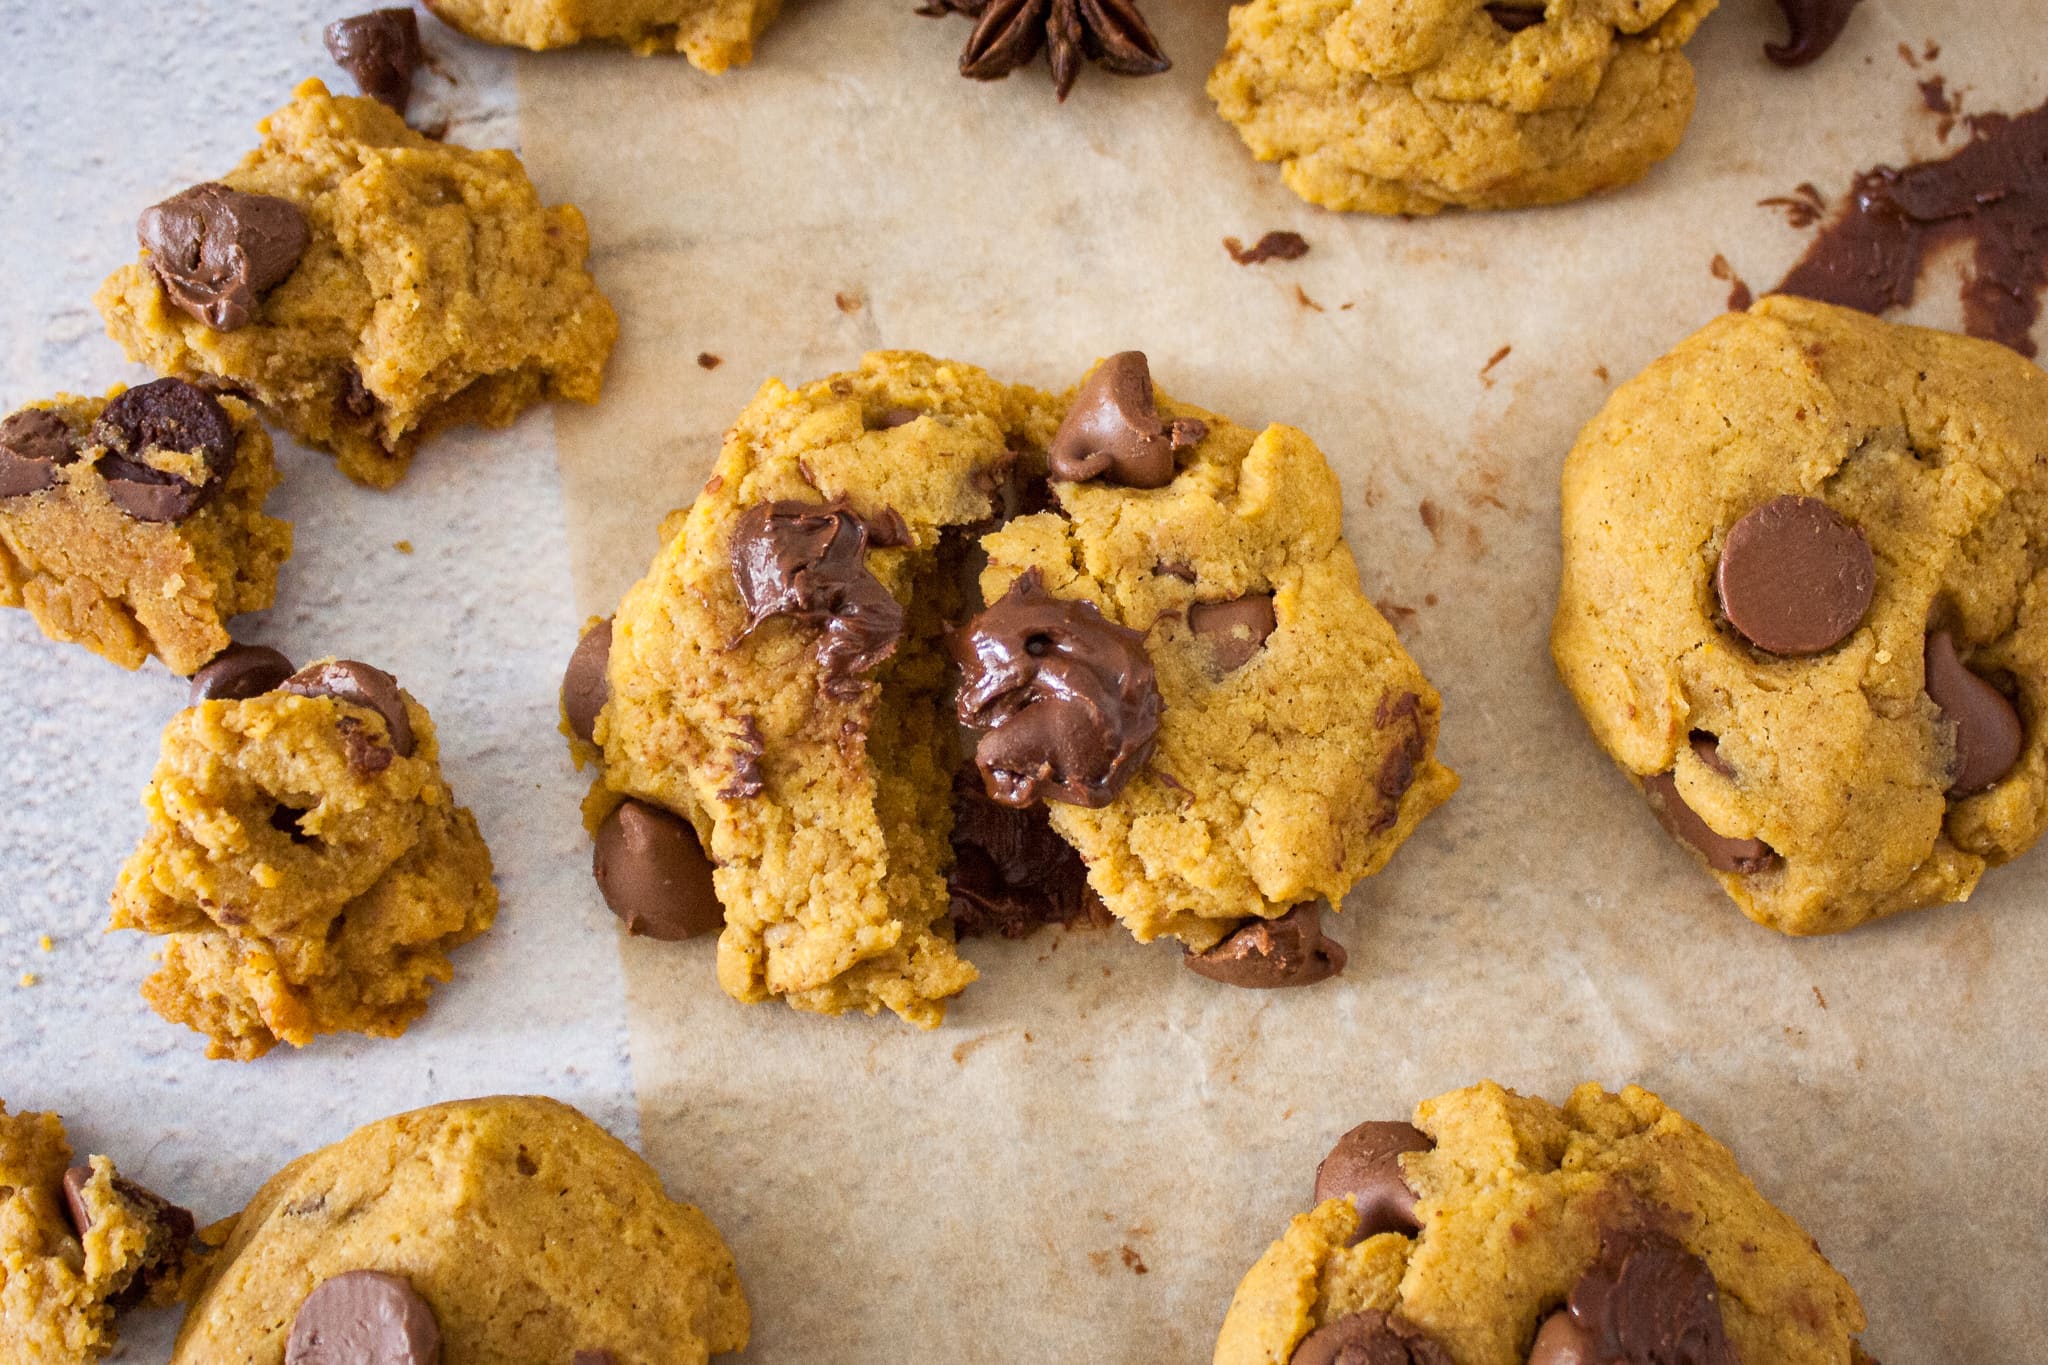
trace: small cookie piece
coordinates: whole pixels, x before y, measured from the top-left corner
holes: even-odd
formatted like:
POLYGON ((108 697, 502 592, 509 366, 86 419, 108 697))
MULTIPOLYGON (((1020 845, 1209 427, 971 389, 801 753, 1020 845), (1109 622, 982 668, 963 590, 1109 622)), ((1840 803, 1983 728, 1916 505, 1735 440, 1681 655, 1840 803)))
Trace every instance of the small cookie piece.
POLYGON ((104 1155, 75 1166, 62 1123, 55 1114, 28 1112, 10 1115, 0 1101, 0 1357, 27 1365, 87 1365, 114 1349, 116 1313, 143 1303, 161 1307, 188 1297, 204 1262, 192 1215, 121 1176, 104 1155))
POLYGON ((1326 1365, 1354 1359, 1432 1365, 1601 1365, 1614 1361, 1684 1360, 1690 1365, 1848 1365, 1865 1360, 1854 1336, 1867 1325, 1856 1295, 1795 1222, 1764 1199, 1723 1146, 1644 1089, 1581 1085, 1560 1108, 1487 1082, 1419 1104, 1412 1124, 1368 1123, 1346 1134, 1316 1174, 1313 1209, 1296 1217, 1239 1285, 1214 1348, 1214 1365, 1326 1365))
POLYGON ((2048 707, 2047 472, 2036 457, 2048 422, 2048 376, 1999 345, 1889 323, 1809 300, 1776 295, 1712 323, 1616 393, 1580 437, 1563 471, 1563 576, 1552 634, 1552 656, 1599 742, 1639 786, 1672 836, 1698 853, 1749 917, 1789 934, 1838 932, 1874 917, 1967 898, 1985 871, 2026 851, 2048 825, 2048 748, 2033 722, 2048 707))
POLYGON ((1498 209, 1568 201, 1633 183, 1678 148, 1696 98, 1693 70, 1680 51, 1719 0, 1252 0, 1232 8, 1228 49, 1208 81, 1208 93, 1260 161, 1281 161, 1283 179, 1299 196, 1325 207, 1385 214, 1433 214, 1445 208, 1498 209))
MULTIPOLYGON (((144 802, 150 824, 114 891, 112 926, 164 935, 163 964, 142 990, 157 1013, 209 1036, 208 1056, 253 1060, 281 1041, 304 1047, 318 1034, 343 1031, 395 1038, 424 1010, 432 987, 453 975, 447 952, 489 929, 498 905, 489 856, 471 812, 457 805, 441 775, 436 733, 426 711, 382 671, 348 659, 310 665, 253 697, 228 687, 171 718, 144 802)), ((274 677, 273 651, 260 651, 247 682, 274 677)))
POLYGON ((663 52, 681 52, 696 68, 715 75, 752 60, 753 45, 777 15, 783 0, 425 0, 428 8, 445 23, 480 41, 541 51, 590 42, 622 43, 641 57, 663 52))
POLYGON ((219 182, 195 186, 145 211, 137 225, 143 258, 109 276, 95 299, 111 335, 132 358, 170 375, 211 376, 247 396, 295 437, 336 454, 344 473, 364 484, 386 488, 402 477, 419 442, 441 428, 470 423, 503 426, 545 398, 595 402, 617 329, 616 317, 585 268, 589 232, 573 206, 544 207, 513 152, 472 150, 428 139, 375 99, 332 96, 317 79, 298 86, 292 103, 258 125, 264 142, 219 182))
POLYGON ((440 1105, 381 1120, 290 1164, 270 1180, 237 1218, 187 1315, 171 1365, 336 1365, 340 1362, 569 1362, 607 1355, 618 1361, 703 1365, 709 1355, 745 1347, 751 1315, 732 1257, 717 1229, 698 1209, 669 1199, 657 1174, 636 1154, 574 1108, 540 1097, 496 1097, 440 1105))
MULTIPOLYGON (((1257 433, 1155 393, 1141 356, 1107 360, 1068 398, 1055 456, 1085 424, 1088 452, 1120 449, 1168 454, 1168 478, 1156 487, 1150 470, 1131 484, 1132 461, 1090 460, 1066 466, 1091 478, 1053 481, 1054 509, 1018 517, 982 538, 989 562, 981 576, 983 599, 996 604, 1030 576, 1055 600, 1086 603, 1108 622, 1139 633, 1157 688, 1156 741, 1107 802, 1082 803, 1055 791, 1046 806, 1053 829, 1082 855, 1093 891, 1141 943, 1169 935, 1201 954, 1255 919, 1280 922, 1306 901, 1339 905, 1351 886, 1380 869, 1424 817, 1456 789, 1457 777, 1434 757, 1440 699, 1364 592, 1342 529, 1341 491, 1334 472, 1306 434, 1281 425, 1257 433), (1115 422, 1104 416, 1105 390, 1121 393, 1115 422)), ((1307 984, 1342 964, 1319 937, 1312 907, 1231 957, 1244 984, 1307 984)))
POLYGON ((230 644, 227 619, 271 606, 279 567, 292 551, 291 525, 262 512, 267 497, 279 482, 270 439, 247 404, 179 380, 165 379, 95 398, 66 396, 20 409, 0 421, 0 605, 25 607, 50 639, 77 643, 132 670, 154 655, 176 674, 190 675, 230 644))

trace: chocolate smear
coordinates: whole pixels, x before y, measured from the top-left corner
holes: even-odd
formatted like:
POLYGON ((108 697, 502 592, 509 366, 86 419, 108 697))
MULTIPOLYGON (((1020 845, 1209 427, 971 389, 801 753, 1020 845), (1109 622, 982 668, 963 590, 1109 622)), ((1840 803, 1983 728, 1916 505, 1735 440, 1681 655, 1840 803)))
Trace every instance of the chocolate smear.
POLYGON ((280 198, 242 192, 217 183, 202 183, 145 210, 137 222, 137 236, 167 294, 178 307, 216 331, 231 331, 250 323, 263 295, 291 276, 310 240, 305 216, 294 203, 280 198))
POLYGON ((1310 251, 1309 243, 1300 234, 1290 231, 1269 231, 1248 249, 1236 236, 1223 237, 1223 245, 1233 261, 1240 266, 1258 265, 1271 260, 1291 261, 1302 258, 1310 251))
POLYGON ((820 504, 786 500, 758 504, 741 515, 735 527, 730 553, 734 582, 749 618, 742 639, 770 616, 785 615, 806 626, 824 628, 815 654, 822 668, 820 689, 828 697, 847 701, 861 695, 862 677, 893 654, 904 630, 904 609, 865 565, 870 530, 843 501, 820 504))
POLYGON ((1045 806, 1014 807, 991 800, 974 765, 968 763, 955 771, 952 787, 953 826, 950 837, 955 860, 948 882, 950 915, 959 938, 991 934, 1021 940, 1048 923, 1066 925, 1107 918, 1107 912, 1086 883, 1086 867, 1078 853, 1052 829, 1045 806))

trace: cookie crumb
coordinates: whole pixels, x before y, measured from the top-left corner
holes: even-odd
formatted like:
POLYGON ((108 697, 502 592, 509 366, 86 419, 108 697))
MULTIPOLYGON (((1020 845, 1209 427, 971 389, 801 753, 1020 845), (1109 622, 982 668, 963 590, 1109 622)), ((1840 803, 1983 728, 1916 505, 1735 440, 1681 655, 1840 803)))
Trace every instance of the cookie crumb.
POLYGON ((834 296, 835 304, 842 313, 850 315, 859 312, 864 306, 864 296, 857 293, 837 292, 834 296))
POLYGON ((708 352, 700 352, 697 357, 696 363, 702 368, 708 371, 717 369, 723 362, 723 358, 716 354, 708 352))
POLYGON ((38 984, 39 977, 34 972, 23 972, 19 979, 19 986, 23 988, 31 988, 38 984))
POLYGON ((414 545, 407 539, 402 539, 394 542, 393 549, 403 555, 410 555, 414 553, 414 545))
POLYGON ((39 936, 38 945, 39 950, 45 953, 51 953, 54 949, 54 944, 51 936, 46 933, 39 936))
POLYGON ((1277 230, 1267 232, 1247 249, 1236 236, 1224 236, 1222 243, 1233 261, 1240 266, 1251 266, 1271 260, 1289 261, 1299 259, 1309 253, 1310 245, 1300 234, 1291 231, 1277 230))

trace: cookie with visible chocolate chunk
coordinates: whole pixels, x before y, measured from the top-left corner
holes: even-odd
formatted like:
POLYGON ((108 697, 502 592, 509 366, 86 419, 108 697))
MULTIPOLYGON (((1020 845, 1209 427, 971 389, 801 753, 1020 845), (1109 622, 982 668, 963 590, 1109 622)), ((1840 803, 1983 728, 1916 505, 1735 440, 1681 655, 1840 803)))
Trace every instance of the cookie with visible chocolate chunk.
POLYGON ((211 378, 249 398, 302 442, 334 452, 344 473, 361 483, 386 488, 404 476, 419 442, 439 429, 473 423, 502 427, 543 399, 595 402, 618 323, 586 268, 589 232, 574 206, 544 206, 514 152, 465 148, 426 138, 377 99, 331 95, 316 79, 298 86, 292 102, 259 124, 263 143, 222 179, 194 186, 144 211, 136 225, 143 256, 107 278, 95 298, 109 333, 132 358, 168 375, 211 378))
POLYGON ((0 1101, 0 1357, 9 1361, 80 1365, 100 1359, 116 1348, 116 1314, 139 1305, 164 1306, 189 1297, 204 1266, 205 1248, 196 1241, 193 1216, 119 1174, 108 1157, 94 1156, 75 1166, 63 1124, 55 1113, 12 1113, 0 1101))
POLYGON ((752 61, 754 43, 776 17, 782 0, 426 0, 427 6, 439 19, 469 36, 487 42, 541 51, 590 42, 620 43, 642 56, 665 52, 681 53, 698 69, 715 74, 752 61))
POLYGON ((1314 1175, 1312 1210, 1297 1216, 1240 1282, 1212 1356, 1216 1365, 1326 1365, 1352 1360, 1429 1365, 1547 1365, 1682 1360, 1689 1365, 1859 1365, 1865 1317, 1857 1297, 1801 1228, 1760 1194, 1721 1144, 1645 1090, 1582 1085, 1559 1107, 1486 1082, 1418 1104, 1411 1123, 1371 1121, 1344 1134, 1314 1175))
POLYGON ((471 812, 457 805, 441 774, 436 731, 426 711, 388 673, 352 660, 327 660, 293 673, 281 655, 252 647, 230 652, 196 678, 194 704, 171 719, 144 803, 149 825, 113 891, 112 927, 163 935, 162 965, 142 990, 157 1013, 208 1035, 208 1056, 252 1060, 282 1041, 305 1047, 319 1034, 343 1031, 395 1038, 425 1009, 432 988, 452 975, 448 952, 489 928, 498 905, 489 855, 471 812))
POLYGON ((292 551, 291 524, 264 514, 264 503, 279 481, 270 441, 248 404, 175 379, 165 379, 95 398, 69 396, 25 407, 0 420, 0 605, 25 607, 48 637, 81 645, 132 670, 154 655, 175 673, 189 676, 229 644, 228 619, 271 606, 279 567, 292 551))
POLYGON ((341 1141, 294 1161, 269 1180, 223 1232, 223 1245, 187 1314, 170 1365, 293 1365, 503 1362, 703 1365, 710 1355, 741 1350, 749 1340, 750 1310, 731 1254, 716 1227, 697 1208, 670 1198, 658 1174, 621 1141, 568 1105, 542 1097, 504 1096, 436 1105, 367 1124, 341 1141))
POLYGON ((1563 577, 1552 633, 1552 656, 1595 734, 1676 839, 1698 854, 1749 917, 1788 934, 1830 933, 1891 913, 1966 899, 1987 870, 2022 854, 2048 826, 2048 743, 2037 722, 2048 706, 2048 472, 2038 456, 2048 419, 2048 376, 2002 346, 1776 295, 1712 323, 1614 394, 1569 455, 1563 475, 1563 577))
POLYGON ((1226 52, 1208 80, 1208 94, 1260 161, 1280 161, 1285 183, 1303 198, 1329 208, 1388 214, 1433 214, 1446 208, 1499 209, 1572 200, 1635 182, 1678 147, 1693 111, 1696 79, 1681 49, 1720 0, 1249 0, 1232 8, 1226 52))

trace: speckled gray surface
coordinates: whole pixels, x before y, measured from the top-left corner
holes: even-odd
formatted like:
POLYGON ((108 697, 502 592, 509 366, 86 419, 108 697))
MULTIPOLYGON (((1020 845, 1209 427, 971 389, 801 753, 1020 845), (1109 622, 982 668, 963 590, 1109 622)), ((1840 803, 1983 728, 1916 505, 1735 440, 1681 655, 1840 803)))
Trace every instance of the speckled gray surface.
MULTIPOLYGON (((400 489, 382 495, 352 486, 325 457, 279 442, 285 481, 270 510, 295 522, 297 544, 272 611, 240 620, 236 631, 303 659, 336 652, 390 668, 436 717, 450 785, 476 811, 495 858, 503 905, 495 930, 455 956, 456 977, 401 1043, 337 1037, 245 1065, 206 1061, 200 1036, 158 1020, 137 995, 153 947, 143 935, 103 933, 112 878, 143 828, 140 801, 164 722, 182 703, 186 687, 155 663, 132 675, 80 649, 45 642, 24 612, 0 611, 0 800, 0 1099, 64 1113, 80 1149, 113 1153, 142 1181, 177 1193, 206 1218, 228 1213, 285 1160, 380 1116, 440 1099, 513 1090, 567 1098, 630 1139, 636 1132, 613 923, 588 892, 587 853, 553 716, 563 645, 576 632, 550 420, 542 411, 507 432, 458 434, 436 443, 400 489)), ((103 334, 89 300, 101 277, 133 253, 133 217, 142 206, 232 165, 254 142, 253 125, 308 74, 343 85, 318 40, 333 7, 299 0, 239 4, 0 1, 9 75, 0 96, 0 258, 10 262, 0 300, 0 410, 59 390, 92 391, 145 378, 103 334)), ((453 118, 452 138, 481 145, 514 144, 518 130, 506 57, 450 41, 447 80, 424 84, 423 110, 453 118)), ((141 1315, 129 1329, 128 1360, 165 1359, 174 1318, 141 1315)))

